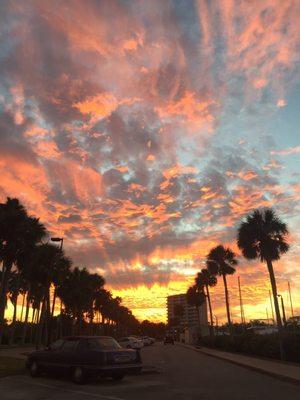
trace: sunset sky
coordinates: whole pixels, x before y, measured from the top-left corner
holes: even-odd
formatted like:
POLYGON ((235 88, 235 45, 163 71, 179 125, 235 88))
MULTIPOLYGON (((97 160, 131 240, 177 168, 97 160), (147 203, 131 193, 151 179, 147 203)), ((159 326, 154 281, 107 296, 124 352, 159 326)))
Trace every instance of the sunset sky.
MULTIPOLYGON (((227 0, 59 0, 13 1, 5 0, 0 2, 0 202, 8 196, 20 198, 32 215, 39 216, 52 235, 63 236, 66 253, 72 257, 75 264, 103 274, 110 289, 123 300, 139 319, 166 320, 166 295, 185 292, 197 272, 205 266, 204 259, 211 247, 220 243, 229 245, 238 252, 235 241, 237 227, 242 217, 255 207, 273 206, 289 227, 291 250, 274 265, 279 289, 285 300, 288 317, 291 311, 287 296, 287 281, 291 284, 295 314, 300 314, 300 168, 300 29, 300 2, 296 0, 243 1, 227 0)), ((238 274, 242 281, 246 318, 266 318, 266 306, 270 316, 269 283, 266 266, 259 263, 246 261, 239 254, 240 262, 236 274, 228 278, 233 320, 239 321, 238 274)), ((223 285, 220 280, 212 295, 214 313, 222 322, 225 316, 223 285)))

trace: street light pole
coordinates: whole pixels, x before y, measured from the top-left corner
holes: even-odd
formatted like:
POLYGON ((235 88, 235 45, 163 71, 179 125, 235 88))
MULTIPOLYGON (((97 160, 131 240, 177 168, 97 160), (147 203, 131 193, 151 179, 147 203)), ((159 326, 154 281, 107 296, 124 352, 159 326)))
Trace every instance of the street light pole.
MULTIPOLYGON (((59 337, 62 337, 62 301, 60 298, 60 309, 59 328, 59 337)), ((52 321, 54 313, 55 301, 56 294, 56 290, 55 289, 54 296, 53 306, 52 308, 51 317, 52 317, 50 321, 51 325, 49 337, 49 339, 51 339, 50 334, 51 336, 52 328, 52 321)), ((54 242, 60 242, 60 251, 64 250, 63 249, 63 238, 55 237, 51 237, 51 241, 54 242)))

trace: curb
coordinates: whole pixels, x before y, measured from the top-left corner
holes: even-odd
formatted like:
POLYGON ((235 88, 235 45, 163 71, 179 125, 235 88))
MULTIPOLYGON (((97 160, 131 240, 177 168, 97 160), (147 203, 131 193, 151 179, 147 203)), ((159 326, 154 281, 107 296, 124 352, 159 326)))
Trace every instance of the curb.
MULTIPOLYGON (((300 377, 299 375, 299 379, 280 374, 281 373, 272 372, 263 368, 257 367, 250 365, 244 363, 237 360, 232 360, 217 354, 213 354, 206 352, 204 348, 195 348, 189 345, 182 344, 180 343, 181 346, 197 352, 199 352, 208 356, 222 360, 245 368, 251 370, 279 379, 286 382, 293 383, 293 384, 300 385, 300 377)), ((300 368, 299 366, 299 370, 300 372, 300 368)))

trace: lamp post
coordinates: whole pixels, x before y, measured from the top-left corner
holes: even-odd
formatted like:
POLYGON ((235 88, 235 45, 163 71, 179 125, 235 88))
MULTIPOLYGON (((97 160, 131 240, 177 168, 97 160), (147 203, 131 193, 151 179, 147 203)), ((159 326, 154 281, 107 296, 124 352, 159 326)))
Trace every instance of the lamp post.
MULTIPOLYGON (((51 313, 50 328, 49 336, 49 340, 51 340, 52 328, 52 321, 54 313, 55 303, 56 294, 56 290, 55 289, 54 295, 54 299, 51 313)), ((59 337, 62 337, 62 301, 60 298, 60 306, 59 325, 59 337)), ((55 237, 51 237, 51 241, 54 242, 60 242, 60 249, 62 252, 63 246, 63 238, 55 237)))
POLYGON ((285 310, 284 303, 282 295, 278 294, 277 295, 281 300, 282 311, 283 317, 283 322, 286 327, 286 319, 285 310))

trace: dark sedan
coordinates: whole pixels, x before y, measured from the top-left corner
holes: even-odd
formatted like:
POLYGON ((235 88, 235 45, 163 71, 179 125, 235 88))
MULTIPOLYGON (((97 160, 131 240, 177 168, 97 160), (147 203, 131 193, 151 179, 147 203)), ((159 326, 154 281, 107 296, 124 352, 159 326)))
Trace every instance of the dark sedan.
POLYGON ((105 376, 111 377, 116 380, 122 379, 126 374, 133 373, 140 373, 142 365, 140 355, 137 351, 130 349, 123 349, 112 337, 102 336, 75 336, 60 339, 55 342, 45 350, 35 351, 29 355, 26 364, 32 377, 37 377, 42 372, 49 372, 68 373, 76 383, 83 383, 87 377, 105 376))

